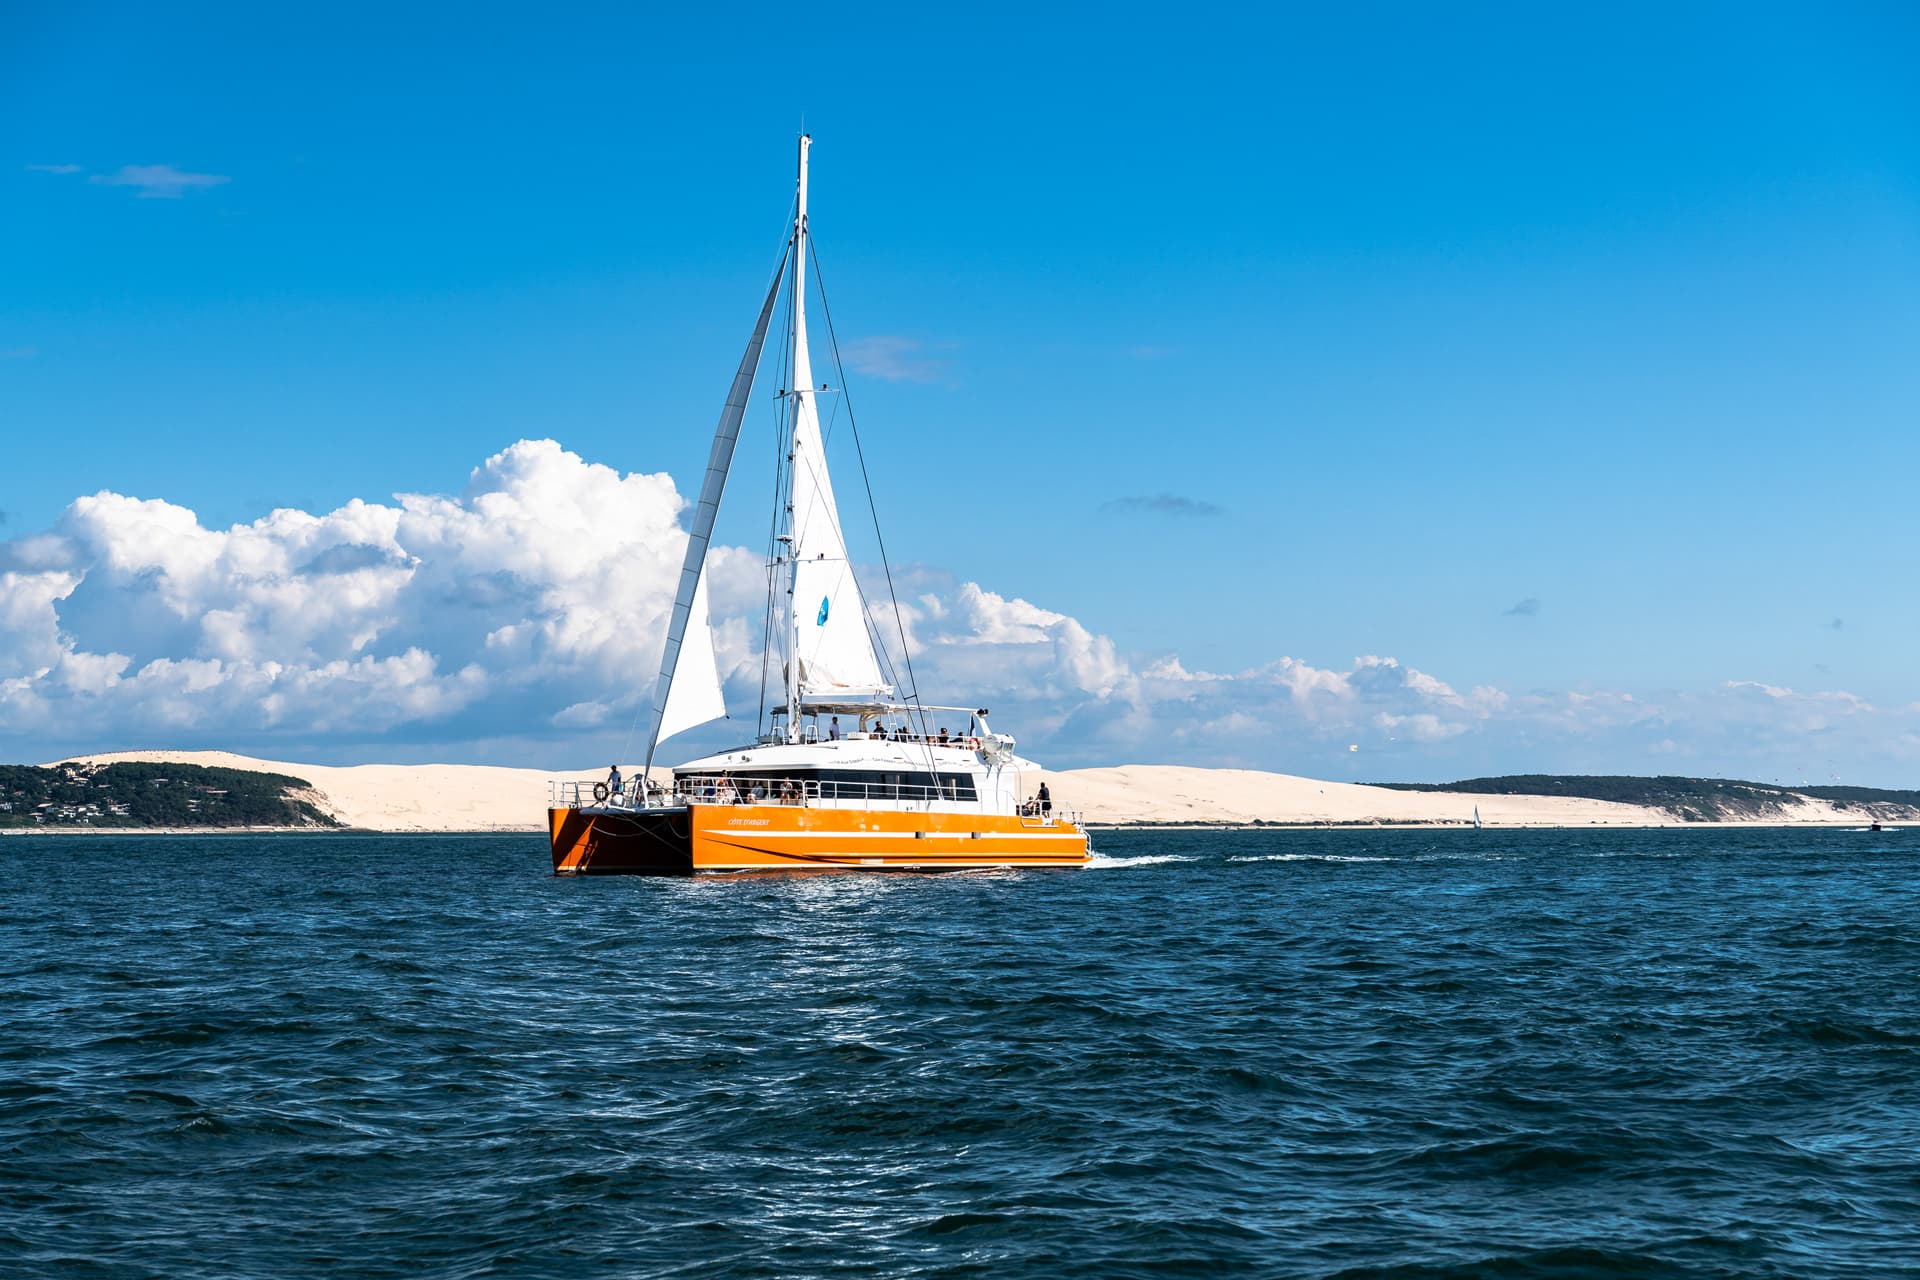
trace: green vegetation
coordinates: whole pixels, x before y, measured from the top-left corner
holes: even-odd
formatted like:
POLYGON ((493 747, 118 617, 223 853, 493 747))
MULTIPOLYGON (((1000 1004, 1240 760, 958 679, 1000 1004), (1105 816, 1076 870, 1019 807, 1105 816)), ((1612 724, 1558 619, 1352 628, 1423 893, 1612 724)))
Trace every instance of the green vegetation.
POLYGON ((1399 790, 1497 795, 1536 795, 1577 797, 1658 808, 1683 821, 1760 820, 1770 818, 1808 798, 1829 800, 1838 808, 1860 808, 1863 819, 1882 817, 1909 818, 1912 810, 1920 809, 1920 791, 1841 786, 1789 788, 1745 781, 1668 776, 1646 777, 1569 775, 1511 775, 1438 784, 1400 783, 1374 784, 1399 790))
POLYGON ((311 783, 292 776, 193 765, 134 762, 99 766, 63 764, 50 767, 0 766, 0 828, 273 827, 336 828, 339 824, 310 801, 311 783))

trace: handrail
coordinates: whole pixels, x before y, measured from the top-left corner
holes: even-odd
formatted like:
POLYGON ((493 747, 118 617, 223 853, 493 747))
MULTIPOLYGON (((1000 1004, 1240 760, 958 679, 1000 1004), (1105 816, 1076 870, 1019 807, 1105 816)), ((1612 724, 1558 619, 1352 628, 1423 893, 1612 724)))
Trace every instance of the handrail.
POLYGON ((808 778, 772 779, 715 774, 676 776, 674 793, 675 803, 742 804, 748 803, 802 805, 831 801, 880 801, 921 803, 969 801, 956 782, 935 783, 901 782, 857 782, 808 778))
MULTIPOLYGON (((655 784, 643 791, 640 779, 628 780, 617 793, 598 794, 605 788, 605 779, 561 779, 549 781, 551 806, 564 808, 631 809, 682 807, 691 804, 769 805, 807 807, 849 802, 921 805, 968 802, 955 784, 845 782, 814 779, 773 780, 716 774, 678 776, 671 791, 655 784)), ((1081 812, 1056 806, 1047 812, 1036 812, 1024 801, 1012 813, 1028 826, 1049 826, 1080 823, 1081 812)))
POLYGON ((943 740, 936 735, 925 735, 903 732, 876 731, 872 732, 857 732, 846 735, 848 740, 863 740, 880 741, 917 746, 947 747, 976 752, 982 751, 985 740, 978 735, 954 734, 943 740))

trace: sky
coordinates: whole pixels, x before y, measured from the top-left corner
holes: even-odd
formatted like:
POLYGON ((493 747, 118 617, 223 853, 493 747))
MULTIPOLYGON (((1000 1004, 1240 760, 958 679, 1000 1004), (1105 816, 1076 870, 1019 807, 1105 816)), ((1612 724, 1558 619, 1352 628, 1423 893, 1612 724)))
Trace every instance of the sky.
MULTIPOLYGON (((877 508, 928 700, 981 704, 1049 766, 1194 762, 1354 779, 1439 780, 1501 772, 1676 773, 1920 787, 1920 518, 1920 12, 1907 5, 1474 6, 1071 8, 736 7, 711 14, 617 6, 165 6, 13 3, 0 14, 0 758, 37 761, 83 750, 215 746, 289 759, 575 764, 626 752, 656 666, 688 499, 783 233, 798 130, 813 134, 813 225, 877 508)), ((717 535, 716 598, 733 721, 677 739, 662 758, 722 744, 752 721, 775 409, 761 396, 717 535)), ((831 442, 852 544, 885 597, 849 431, 831 442)))

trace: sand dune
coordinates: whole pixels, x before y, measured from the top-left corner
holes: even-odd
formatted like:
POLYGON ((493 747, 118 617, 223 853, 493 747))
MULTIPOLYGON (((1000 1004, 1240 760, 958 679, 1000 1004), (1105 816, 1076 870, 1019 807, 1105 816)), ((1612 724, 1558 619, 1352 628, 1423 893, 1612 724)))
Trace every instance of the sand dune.
MULTIPOLYGON (((1487 826, 1671 825, 1676 820, 1658 809, 1594 800, 1541 796, 1499 796, 1405 791, 1253 771, 1154 765, 1045 772, 1057 807, 1083 812, 1087 821, 1097 825, 1205 823, 1361 823, 1470 824, 1476 807, 1487 826)), ((135 751, 80 757, 84 762, 145 761, 184 763, 291 774, 311 781, 321 806, 348 826, 394 832, 542 830, 553 778, 592 781, 605 775, 599 768, 563 772, 478 765, 364 765, 344 767, 264 760, 218 751, 135 751)), ((1783 817, 1791 822, 1859 824, 1860 813, 1839 811, 1824 802, 1808 801, 1783 817)))
POLYGON ((550 780, 556 776, 586 778, 605 777, 604 769, 557 775, 540 770, 470 765, 363 765, 343 767, 263 760, 220 751, 134 751, 77 757, 80 762, 155 761, 287 774, 308 780, 317 794, 320 807, 348 826, 395 832, 543 830, 550 780))
POLYGON ((1149 823, 1471 823, 1477 805, 1484 824, 1498 826, 1657 825, 1673 819, 1657 809, 1595 800, 1542 796, 1493 796, 1405 791, 1253 771, 1155 765, 1092 769, 1046 774, 1057 804, 1086 812, 1089 821, 1118 824, 1149 823))

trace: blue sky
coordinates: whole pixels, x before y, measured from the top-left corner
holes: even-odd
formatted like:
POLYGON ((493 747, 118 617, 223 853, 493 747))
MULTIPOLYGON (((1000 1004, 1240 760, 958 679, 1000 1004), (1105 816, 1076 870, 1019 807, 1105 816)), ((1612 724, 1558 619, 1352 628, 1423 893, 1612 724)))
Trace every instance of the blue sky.
MULTIPOLYGON (((1022 8, 644 13, 626 8, 22 5, 0 45, 0 508, 9 545, 66 527, 74 499, 104 490, 190 509, 207 530, 402 493, 462 494, 475 467, 521 440, 552 439, 584 462, 691 483, 780 234, 800 120, 815 134, 815 227, 894 560, 1076 622, 1138 673, 1175 654, 1186 672, 1245 673, 1284 658, 1339 673, 1367 654, 1517 700, 1629 695, 1664 708, 1657 734, 1600 727, 1545 742, 1537 725, 1493 711, 1409 754, 1378 720, 1407 706, 1289 732, 1282 705, 1212 763, 1439 778, 1490 769, 1808 773, 1911 786, 1920 768, 1916 476, 1920 418, 1920 22, 1911 6, 1616 6, 1601 15, 1517 7, 1034 12, 1022 8), (1761 751, 1748 720, 1708 706, 1748 687, 1849 697, 1872 710, 1811 731, 1789 716, 1761 751)), ((196 720, 90 720, 82 742, 18 716, 6 749, 22 757, 162 732, 334 755, 566 752, 564 725, 522 740, 526 711, 481 698, 461 713, 308 732, 248 721, 243 700, 196 720)), ((1049 762, 1100 764, 1198 751, 1075 730, 1093 711, 1035 698, 1049 762)), ((721 538, 752 547, 764 537, 763 478, 749 469, 723 520, 721 538)), ((22 640, 3 679, 49 679, 22 640)), ((1178 699, 1129 731, 1168 733, 1178 699)))

